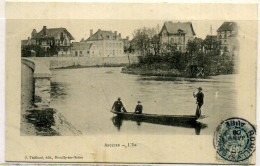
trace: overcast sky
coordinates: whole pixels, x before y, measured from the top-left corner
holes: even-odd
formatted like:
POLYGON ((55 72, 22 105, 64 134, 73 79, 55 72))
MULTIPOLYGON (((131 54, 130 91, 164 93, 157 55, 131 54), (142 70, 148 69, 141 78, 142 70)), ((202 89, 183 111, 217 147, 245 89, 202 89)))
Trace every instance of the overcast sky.
POLYGON ((77 41, 84 37, 85 39, 89 37, 90 29, 93 29, 94 34, 98 29, 116 31, 121 34, 124 39, 127 35, 132 39, 132 34, 134 30, 142 27, 155 27, 158 25, 162 28, 164 21, 169 21, 178 22, 176 21, 184 22, 191 21, 196 35, 196 36, 204 39, 206 35, 210 34, 210 27, 212 24, 212 35, 216 34, 216 31, 223 21, 208 21, 174 20, 75 20, 77 19, 69 20, 46 20, 38 19, 36 20, 19 20, 20 24, 21 38, 25 39, 30 36, 33 29, 36 29, 38 33, 44 25, 48 28, 56 28, 63 27, 67 29, 72 35, 75 39, 77 41))

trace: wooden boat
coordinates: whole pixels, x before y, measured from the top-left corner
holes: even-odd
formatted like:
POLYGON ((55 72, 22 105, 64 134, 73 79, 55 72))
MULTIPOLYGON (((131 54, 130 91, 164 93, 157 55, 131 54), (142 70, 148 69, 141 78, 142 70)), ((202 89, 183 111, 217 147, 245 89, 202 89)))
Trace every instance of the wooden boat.
POLYGON ((142 114, 138 114, 131 112, 118 112, 111 110, 111 112, 119 116, 120 117, 130 120, 137 120, 144 121, 148 119, 151 120, 157 121, 172 122, 195 122, 199 119, 203 119, 202 118, 201 116, 200 118, 195 115, 169 115, 151 114, 144 113, 142 114))

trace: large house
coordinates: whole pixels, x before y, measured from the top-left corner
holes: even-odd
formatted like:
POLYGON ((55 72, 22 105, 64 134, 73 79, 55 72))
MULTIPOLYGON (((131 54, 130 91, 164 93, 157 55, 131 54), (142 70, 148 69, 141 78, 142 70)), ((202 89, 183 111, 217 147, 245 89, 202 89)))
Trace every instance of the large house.
POLYGON ((73 43, 73 48, 72 48, 74 56, 79 56, 98 57, 110 57, 123 56, 124 54, 124 43, 120 33, 118 34, 117 35, 117 31, 111 32, 113 31, 105 31, 100 29, 95 33, 93 35, 93 31, 91 28, 90 32, 90 36, 87 40, 76 43, 73 43))
POLYGON ((167 21, 169 22, 165 22, 159 34, 160 38, 160 42, 163 44, 163 43, 176 44, 178 50, 184 52, 186 51, 186 47, 189 40, 193 40, 195 35, 196 35, 195 33, 191 22, 177 22, 167 21))
POLYGON ((218 28, 217 33, 217 38, 219 42, 220 40, 220 45, 222 53, 223 52, 228 52, 232 51, 232 48, 231 48, 233 44, 232 42, 234 41, 233 37, 236 37, 238 32, 238 26, 236 22, 225 22, 218 28))
POLYGON ((99 51, 95 45, 95 43, 79 42, 73 42, 72 45, 72 55, 75 56, 82 56, 91 57, 95 57, 100 56, 98 55, 99 51))
POLYGON ((71 47, 71 40, 74 40, 74 37, 68 32, 66 28, 49 28, 48 30, 46 26, 43 26, 43 28, 41 31, 37 33, 37 32, 34 28, 31 34, 31 38, 28 38, 28 40, 22 40, 22 45, 38 45, 43 48, 46 52, 47 54, 51 47, 55 46, 58 52, 58 55, 62 56, 65 55, 70 55, 71 47))

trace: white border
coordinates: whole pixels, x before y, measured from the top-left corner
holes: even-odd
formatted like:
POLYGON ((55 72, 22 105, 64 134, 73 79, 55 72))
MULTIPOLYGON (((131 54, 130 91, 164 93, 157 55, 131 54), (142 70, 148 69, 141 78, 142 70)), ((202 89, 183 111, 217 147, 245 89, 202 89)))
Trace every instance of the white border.
POLYGON ((5 4, 4 0, 0 0, 0 163, 4 163, 5 162, 4 158, 5 146, 5 132, 4 128, 5 124, 5 4))

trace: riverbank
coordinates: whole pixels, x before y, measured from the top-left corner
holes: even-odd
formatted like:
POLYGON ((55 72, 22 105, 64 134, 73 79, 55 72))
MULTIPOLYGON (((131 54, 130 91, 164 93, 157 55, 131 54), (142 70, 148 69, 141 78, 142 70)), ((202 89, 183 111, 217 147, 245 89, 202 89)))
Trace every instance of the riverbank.
POLYGON ((93 68, 108 67, 125 67, 128 65, 124 64, 102 64, 104 65, 99 65, 89 66, 75 65, 64 67, 52 68, 55 69, 72 69, 87 68, 93 68))
POLYGON ((131 74, 139 75, 150 76, 155 76, 172 77, 183 77, 184 75, 184 73, 181 73, 179 70, 175 69, 169 69, 155 68, 151 66, 145 65, 142 66, 138 65, 132 65, 129 67, 123 67, 122 69, 122 73, 131 74))
POLYGON ((21 124, 21 135, 24 136, 70 136, 81 135, 81 131, 78 130, 69 122, 67 120, 61 113, 54 109, 48 108, 46 109, 32 108, 25 111, 22 111, 21 124))

